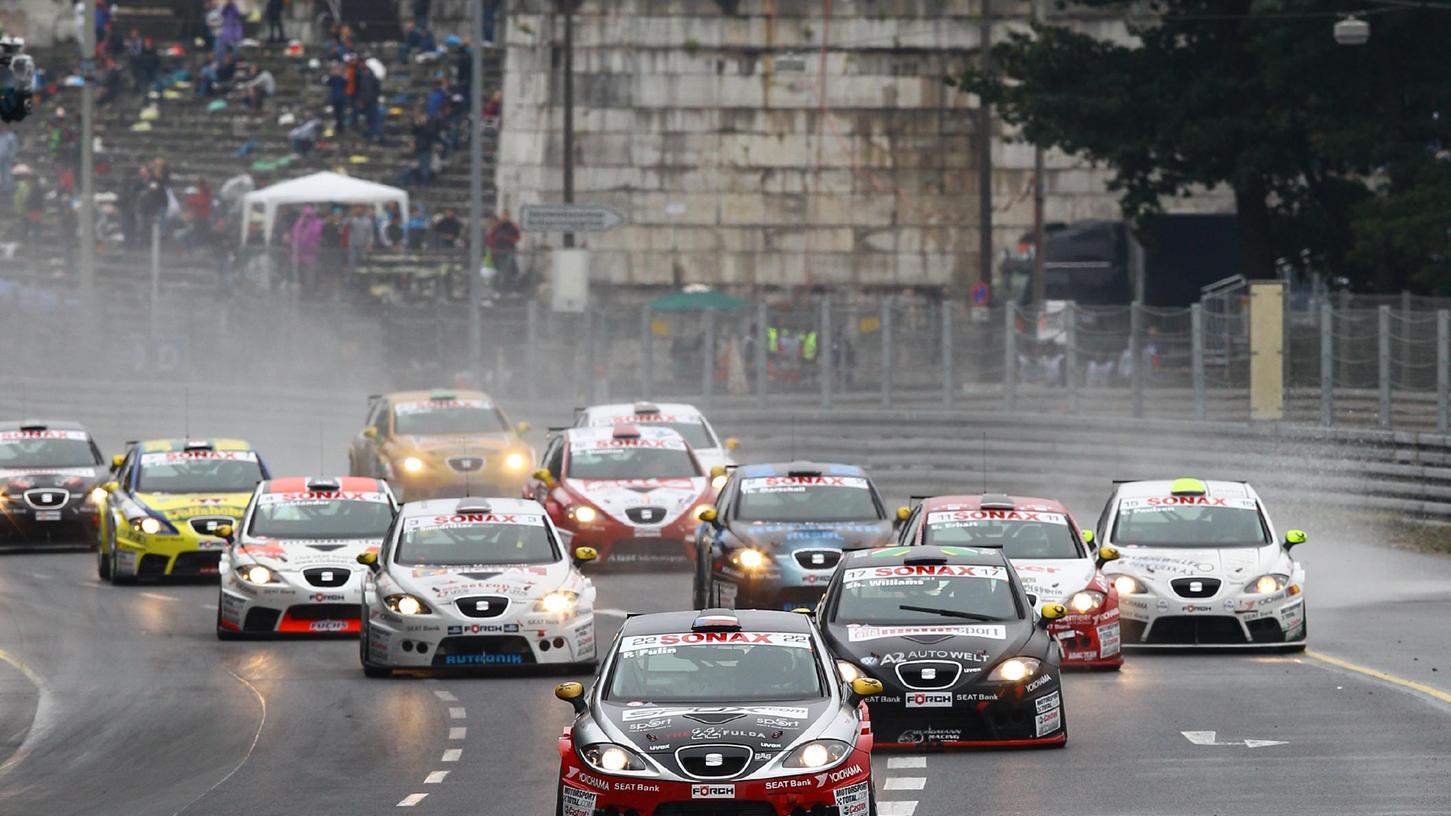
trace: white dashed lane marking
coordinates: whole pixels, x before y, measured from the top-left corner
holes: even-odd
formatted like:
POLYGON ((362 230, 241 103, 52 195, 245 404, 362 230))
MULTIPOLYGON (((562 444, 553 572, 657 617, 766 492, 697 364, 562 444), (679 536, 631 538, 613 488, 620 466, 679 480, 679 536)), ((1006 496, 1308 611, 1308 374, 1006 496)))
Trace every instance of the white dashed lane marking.
POLYGON ((416 805, 429 795, 425 793, 415 793, 407 796, 397 804, 397 807, 412 807, 416 805))
POLYGON ((42 573, 35 573, 26 573, 32 578, 45 581, 52 580, 53 575, 42 573))
POLYGON ((457 702, 458 699, 452 692, 444 690, 435 690, 434 693, 440 700, 447 702, 457 702))
POLYGON ((467 731, 467 727, 451 727, 449 730, 448 740, 462 740, 466 739, 467 731))
POLYGON ((440 761, 445 762, 458 762, 461 756, 462 749, 455 748, 451 748, 444 751, 440 761))
POLYGON ((878 803, 877 808, 878 816, 914 816, 918 803, 915 801, 883 801, 878 803))
MULTIPOLYGON (((877 789, 879 795, 890 791, 920 791, 925 788, 926 776, 914 776, 896 775, 904 771, 914 771, 920 774, 926 774, 927 756, 895 756, 887 758, 886 769, 897 773, 883 776, 877 789)), ((891 799, 891 794, 880 798, 877 804, 877 816, 914 816, 919 804, 918 800, 891 799)))
POLYGON ((153 592, 140 592, 139 596, 150 598, 155 600, 171 602, 178 600, 175 597, 153 592))
POLYGON ((435 784, 443 782, 449 773, 450 772, 445 770, 443 771, 435 771, 428 774, 424 781, 425 784, 435 784))
POLYGON ((887 761, 887 769, 893 769, 926 768, 926 756, 906 756, 904 757, 890 757, 887 761))
POLYGON ((466 712, 464 707, 449 707, 449 715, 450 719, 462 719, 466 718, 466 712))
POLYGON ((883 790, 909 790, 916 791, 925 789, 926 777, 890 777, 885 780, 883 790))

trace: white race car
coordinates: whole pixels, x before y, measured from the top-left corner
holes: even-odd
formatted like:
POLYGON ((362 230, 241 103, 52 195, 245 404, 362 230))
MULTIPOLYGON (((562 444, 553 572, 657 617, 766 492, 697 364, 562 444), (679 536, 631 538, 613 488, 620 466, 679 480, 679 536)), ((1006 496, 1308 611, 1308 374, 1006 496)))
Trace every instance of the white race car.
POLYGON ((522 499, 467 497, 406 503, 379 552, 365 552, 356 559, 369 567, 363 598, 364 618, 359 657, 367 677, 389 676, 394 669, 489 668, 551 664, 592 671, 596 663, 593 583, 579 572, 578 565, 595 557, 587 546, 571 550, 537 502, 522 499))
POLYGON ((261 481, 257 486, 219 562, 220 576, 217 634, 221 640, 251 635, 292 634, 356 634, 361 631, 360 608, 365 570, 356 559, 361 552, 376 552, 398 508, 386 482, 364 477, 318 478, 288 477, 261 481))
POLYGON ((711 473, 717 468, 729 468, 736 464, 731 454, 741 444, 734 437, 721 440, 703 414, 693 405, 681 403, 663 403, 638 402, 592 406, 578 410, 575 427, 605 427, 628 425, 643 427, 657 425, 673 429, 685 439, 707 473, 711 473))
POLYGON ((1290 529, 1280 541, 1258 495, 1247 483, 1184 479, 1119 483, 1098 521, 1099 546, 1116 548, 1121 558, 1102 567, 1118 592, 1123 646, 1188 647, 1276 647, 1294 652, 1306 646, 1305 568, 1291 556, 1291 548, 1306 541, 1306 533, 1290 529))

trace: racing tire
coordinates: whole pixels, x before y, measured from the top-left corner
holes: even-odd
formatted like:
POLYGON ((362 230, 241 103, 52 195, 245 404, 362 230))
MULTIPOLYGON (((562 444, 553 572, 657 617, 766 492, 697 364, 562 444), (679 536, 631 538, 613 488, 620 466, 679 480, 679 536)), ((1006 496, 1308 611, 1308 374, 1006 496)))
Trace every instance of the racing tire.
POLYGON ((874 786, 869 786, 869 792, 868 811, 867 816, 877 816, 878 812, 876 803, 874 786))
POLYGON ((112 560, 104 541, 103 542, 98 535, 97 550, 97 570, 98 578, 103 581, 107 581, 111 579, 112 571, 112 560))
POLYGON ((110 564, 109 573, 109 577, 110 583, 114 586, 133 585, 137 580, 135 576, 122 576, 115 565, 116 546, 115 539, 115 532, 113 528, 110 534, 109 539, 109 550, 107 558, 110 564))
POLYGON ((220 612, 220 601, 218 607, 216 629, 217 639, 223 641, 234 641, 243 639, 243 634, 239 632, 227 629, 222 626, 220 612))
POLYGON ((367 658, 367 649, 370 638, 365 610, 363 628, 359 638, 359 655, 362 668, 365 677, 379 679, 392 677, 393 673, 392 669, 371 663, 367 658))
POLYGON ((556 796, 556 816, 563 816, 563 782, 559 783, 559 784, 556 796))

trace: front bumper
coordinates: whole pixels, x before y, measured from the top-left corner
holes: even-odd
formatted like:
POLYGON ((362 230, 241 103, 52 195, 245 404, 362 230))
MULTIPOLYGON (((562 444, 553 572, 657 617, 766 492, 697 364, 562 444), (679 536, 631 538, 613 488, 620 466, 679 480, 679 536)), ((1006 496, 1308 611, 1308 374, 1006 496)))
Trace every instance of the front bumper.
POLYGON ((1047 630, 1061 650, 1061 665, 1066 668, 1073 667, 1093 668, 1098 667, 1117 667, 1123 664, 1120 611, 1117 605, 1094 614, 1071 614, 1050 623, 1047 630))
POLYGON ((692 542, 694 523, 684 515, 673 523, 662 527, 632 526, 621 523, 601 512, 595 521, 588 524, 579 523, 570 518, 554 518, 556 525, 569 534, 571 547, 591 547, 599 553, 596 563, 633 567, 679 567, 694 563, 696 553, 692 542))
POLYGON ((403 617, 379 605, 369 607, 365 631, 368 662, 387 668, 489 668, 593 663, 596 659, 595 629, 592 607, 580 607, 568 618, 524 611, 495 618, 470 618, 436 606, 433 614, 403 617))
POLYGON ((1042 673, 1024 684, 967 684, 940 691, 913 691, 893 682, 887 685, 888 693, 869 699, 868 704, 877 747, 921 749, 959 747, 1025 747, 1057 745, 1066 742, 1067 734, 1060 679, 1056 670, 1042 673))
POLYGON ((361 630, 361 611, 363 572, 345 567, 333 568, 348 576, 345 583, 334 587, 320 587, 309 584, 301 573, 278 571, 279 584, 255 585, 244 581, 233 571, 230 563, 224 559, 221 565, 221 583, 218 624, 221 629, 248 634, 325 635, 357 635, 361 630))
POLYGON ((96 510, 84 493, 72 493, 65 502, 57 506, 37 508, 32 506, 20 495, 0 499, 0 545, 21 545, 35 543, 94 543, 97 519, 96 510))
POLYGON ((857 746, 846 760, 826 772, 762 779, 751 779, 716 782, 705 780, 689 781, 604 774, 591 770, 578 758, 567 730, 558 742, 561 755, 560 791, 563 816, 595 816, 600 813, 636 813, 640 816, 684 816, 701 813, 724 816, 806 816, 813 813, 823 816, 868 816, 871 799, 871 775, 870 752, 857 746))
POLYGON ((1122 640, 1124 647, 1147 648, 1271 648, 1306 643, 1305 599, 1296 584, 1293 594, 1288 589, 1268 595, 1235 594, 1203 599, 1185 599, 1143 594, 1120 597, 1122 640))
POLYGON ((226 545, 224 539, 198 535, 187 525, 179 526, 177 535, 149 535, 132 529, 123 522, 116 532, 116 550, 113 568, 117 575, 140 578, 191 578, 217 576, 220 572, 220 559, 226 545))
POLYGON ((776 552, 769 555, 766 563, 758 570, 743 570, 723 559, 717 559, 713 565, 712 578, 722 605, 732 608, 777 608, 792 609, 815 606, 824 592, 841 558, 840 550, 811 549, 794 552, 776 552), (819 554, 821 564, 812 563, 819 554))

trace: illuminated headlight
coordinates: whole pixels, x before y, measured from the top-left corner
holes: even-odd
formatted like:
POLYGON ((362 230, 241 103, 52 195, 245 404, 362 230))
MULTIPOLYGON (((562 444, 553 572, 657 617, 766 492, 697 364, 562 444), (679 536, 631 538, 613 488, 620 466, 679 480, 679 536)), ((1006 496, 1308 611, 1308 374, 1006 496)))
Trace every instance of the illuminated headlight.
POLYGON ((1103 604, 1105 597, 1102 593, 1092 590, 1084 590, 1074 594, 1069 602, 1069 607, 1079 614, 1088 613, 1098 608, 1103 604))
POLYGON ((417 457, 410 456, 404 459, 402 463, 402 467, 405 472, 412 473, 417 473, 422 471, 424 467, 423 461, 417 457))
POLYGON ((1115 578, 1113 583, 1114 587, 1120 595, 1137 594, 1142 594, 1146 592, 1145 588, 1135 579, 1127 575, 1120 575, 1115 578))
POLYGON ((570 513, 574 520, 580 523, 587 524, 594 522, 598 515, 593 507, 582 505, 573 508, 570 513))
POLYGON ((820 769, 840 762, 850 751, 850 747, 847 743, 836 740, 814 740, 803 745, 792 751, 782 763, 782 767, 791 768, 820 769))
POLYGON ((148 535, 156 535, 163 529, 161 521, 151 516, 145 516, 131 521, 133 529, 148 535))
POLYGON ((717 491, 721 490, 728 480, 727 474, 721 474, 714 476, 711 480, 711 486, 713 490, 717 491))
POLYGON ((738 565, 747 570, 755 570, 760 568, 765 564, 766 558, 764 554, 758 550, 748 548, 741 550, 734 554, 734 559, 738 565))
POLYGON ((862 670, 854 664, 843 660, 836 660, 836 667, 839 675, 843 682, 849 683, 858 678, 866 676, 862 670))
POLYGON ((255 564, 243 566, 237 569, 237 573, 243 580, 249 583, 260 585, 272 583, 275 577, 273 571, 264 566, 255 564))
POLYGON ((574 609, 579 596, 573 592, 561 590, 549 593, 538 600, 535 606, 535 611, 551 614, 562 614, 570 612, 574 609))
POLYGON ((1257 594, 1270 594, 1284 589, 1288 582, 1288 576, 1277 574, 1268 574, 1259 577, 1246 586, 1246 592, 1257 594))
POLYGON ((588 765, 599 771, 615 773, 624 772, 647 772, 648 767, 640 756, 626 747, 608 743, 600 743, 587 746, 579 751, 580 755, 588 765))
POLYGON ((529 462, 528 458, 523 454, 519 452, 511 452, 505 456, 503 461, 506 468, 515 471, 522 470, 529 462))
POLYGON ((1025 657, 1014 657, 1000 663, 988 676, 989 680, 1005 682, 1018 682, 1026 679, 1036 674, 1040 666, 1040 662, 1037 658, 1025 657))
POLYGON ((107 493, 103 488, 98 486, 92 489, 88 495, 88 500, 91 505, 98 505, 106 497, 107 493))
POLYGON ((384 604, 392 611, 404 615, 417 615, 430 614, 432 610, 420 599, 412 595, 406 594, 397 594, 384 597, 384 604))

